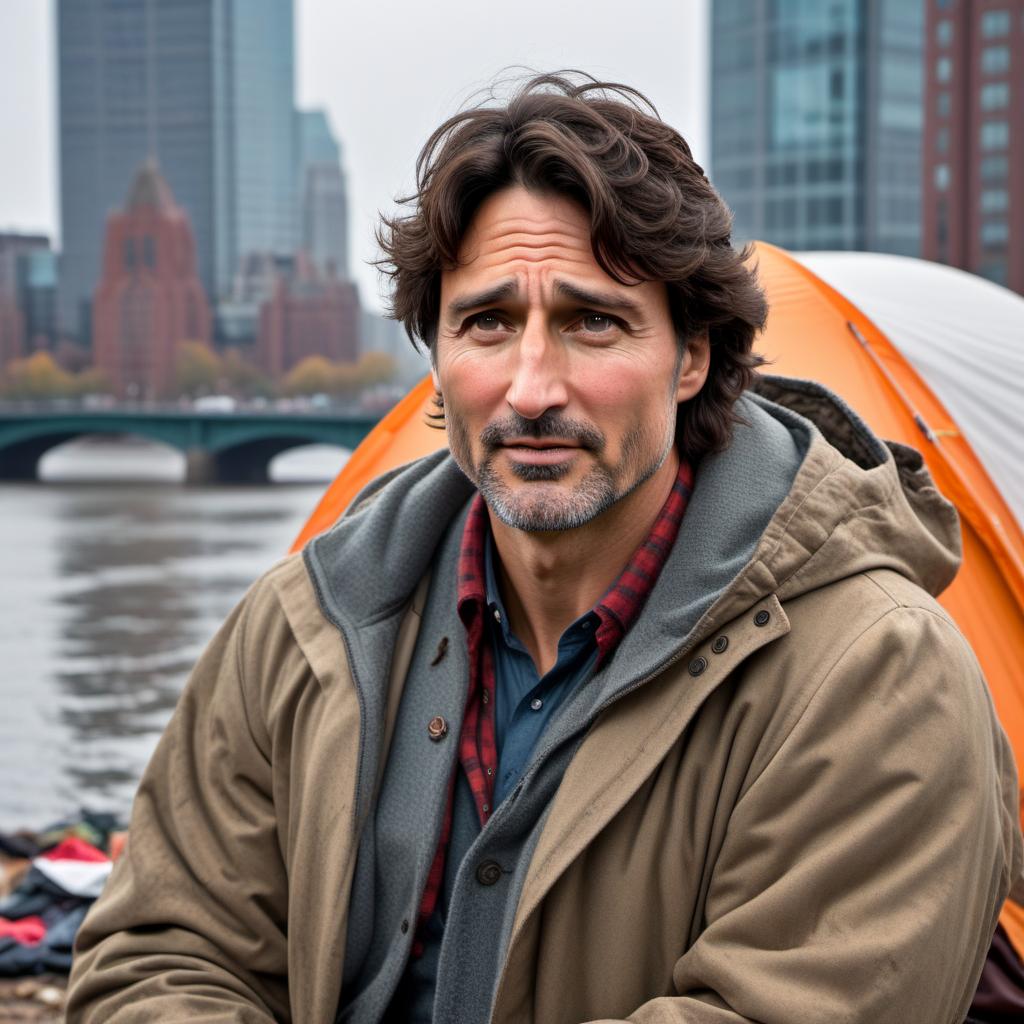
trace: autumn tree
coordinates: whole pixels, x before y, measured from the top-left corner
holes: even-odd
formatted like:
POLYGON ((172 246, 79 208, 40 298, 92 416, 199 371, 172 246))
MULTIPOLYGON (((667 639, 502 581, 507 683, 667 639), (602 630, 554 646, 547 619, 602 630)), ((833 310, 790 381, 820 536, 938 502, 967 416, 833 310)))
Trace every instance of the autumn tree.
POLYGON ((222 361, 215 351, 205 343, 197 341, 183 341, 177 347, 175 358, 175 389, 177 394, 193 397, 215 391, 222 374, 222 361))
POLYGON ((331 393, 335 380, 334 372, 335 366, 331 361, 322 356, 310 356, 300 361, 287 375, 282 382, 281 389, 284 394, 293 396, 331 393))
POLYGON ((224 389, 242 398, 259 397, 270 397, 273 393, 273 386, 269 378, 250 362, 234 347, 226 352, 222 362, 222 377, 224 389))
POLYGON ((396 371, 396 363, 393 357, 383 352, 372 351, 363 354, 358 363, 358 375, 361 388, 387 383, 394 378, 396 371))
POLYGON ((50 399, 69 396, 74 390, 74 377, 59 366, 49 352, 39 351, 28 357, 14 360, 7 364, 2 387, 5 397, 17 399, 50 399))

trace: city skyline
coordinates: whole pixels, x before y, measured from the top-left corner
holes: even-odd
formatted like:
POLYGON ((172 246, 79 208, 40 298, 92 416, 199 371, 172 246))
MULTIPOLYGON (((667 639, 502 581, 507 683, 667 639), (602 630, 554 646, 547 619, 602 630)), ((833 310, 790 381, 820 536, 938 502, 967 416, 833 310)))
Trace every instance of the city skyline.
POLYGON ((96 243, 142 164, 154 162, 189 217, 195 241, 198 276, 214 306, 229 290, 242 258, 253 252, 293 253, 298 242, 296 221, 298 156, 294 88, 293 0, 249 0, 243 7, 226 0, 141 0, 113 5, 107 0, 58 0, 60 203, 61 242, 60 303, 62 328, 88 344, 92 318, 91 309, 101 263, 96 243))
MULTIPOLYGON (((572 1, 557 8, 530 0, 495 35, 486 10, 455 2, 437 4, 429 10, 391 2, 346 10, 321 0, 296 0, 296 104, 299 109, 325 108, 344 151, 349 194, 349 247, 353 275, 366 306, 378 307, 378 275, 368 263, 377 254, 372 234, 378 210, 392 208, 394 198, 412 187, 415 155, 433 127, 502 71, 514 65, 546 69, 575 65, 600 77, 619 79, 648 93, 667 121, 681 130, 691 143, 698 161, 707 161, 706 65, 707 61, 706 0, 675 4, 643 2, 632 5, 628 22, 622 23, 619 4, 572 1), (390 58, 387 74, 380 74, 382 52, 390 58), (538 40, 537 24, 547 31, 538 40)), ((0 88, 22 99, 0 113, 0 230, 46 232, 59 245, 55 18, 52 5, 34 0, 4 0, 0 41, 0 88)))

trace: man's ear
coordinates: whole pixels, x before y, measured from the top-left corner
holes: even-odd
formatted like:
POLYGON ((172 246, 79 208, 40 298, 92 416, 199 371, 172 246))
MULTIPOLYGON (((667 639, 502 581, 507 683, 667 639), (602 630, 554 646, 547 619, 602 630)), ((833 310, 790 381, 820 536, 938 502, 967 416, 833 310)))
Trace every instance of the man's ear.
POLYGON ((705 384, 710 367, 710 344, 707 328, 687 339, 685 351, 681 361, 677 386, 677 402, 688 401, 697 395, 705 384))

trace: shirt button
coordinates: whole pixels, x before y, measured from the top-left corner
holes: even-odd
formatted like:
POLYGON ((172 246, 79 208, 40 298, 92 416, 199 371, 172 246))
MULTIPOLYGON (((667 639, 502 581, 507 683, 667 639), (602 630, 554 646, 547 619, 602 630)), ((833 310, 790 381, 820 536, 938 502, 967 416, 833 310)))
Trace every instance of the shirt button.
POLYGON ((496 607, 493 612, 494 618, 496 622, 500 624, 502 620, 501 611, 496 607))
POLYGON ((707 667, 707 662, 705 658, 701 657, 697 657, 689 663, 688 668, 690 675, 695 677, 701 675, 707 667))
POLYGON ((485 689, 482 692, 482 703, 486 705, 489 703, 489 691, 485 689))
POLYGON ((482 809, 485 814, 490 812, 490 805, 486 803, 482 805, 482 809))
POLYGON ((531 710, 538 711, 543 707, 543 702, 541 698, 538 697, 533 699, 530 703, 531 710))
POLYGON ((494 770, 492 767, 487 767, 486 772, 487 776, 493 776, 494 770))
POLYGON ((437 742, 443 739, 446 735, 448 731, 448 725, 445 719, 440 716, 436 716, 429 721, 427 727, 428 735, 432 741, 437 742))
POLYGON ((756 626, 761 627, 765 626, 770 621, 770 613, 766 610, 763 609, 758 611, 754 617, 754 622, 756 626))
POLYGON ((712 651, 717 654, 723 653, 727 649, 729 641, 727 636, 723 635, 719 635, 712 643, 712 651))
POLYGON ((588 620, 589 621, 584 621, 581 625, 582 630, 590 630, 592 623, 588 620))
POLYGON ((476 870, 476 878, 481 885, 487 886, 491 886, 495 884, 500 880, 502 872, 500 866, 495 861, 487 860, 479 864, 476 870))

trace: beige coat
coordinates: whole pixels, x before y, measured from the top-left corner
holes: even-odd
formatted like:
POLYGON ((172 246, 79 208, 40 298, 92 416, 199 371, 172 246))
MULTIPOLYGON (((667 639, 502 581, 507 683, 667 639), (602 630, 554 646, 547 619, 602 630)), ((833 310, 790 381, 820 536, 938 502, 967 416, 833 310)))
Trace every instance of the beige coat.
MULTIPOLYGON (((567 770, 529 867, 494 1004, 494 1024, 552 1024, 628 1020, 643 1024, 959 1024, 965 1016, 1002 903, 1022 867, 1015 768, 975 659, 951 620, 926 592, 946 585, 955 566, 956 519, 907 452, 865 470, 816 433, 794 482, 746 565, 707 612, 674 663, 602 713, 567 770)), ((360 717, 341 635, 324 617, 305 564, 288 558, 260 579, 205 652, 139 789, 127 853, 80 934, 67 1019, 73 1024, 148 1021, 331 1023, 339 1006, 346 917, 357 839, 351 820, 360 717)), ((392 670, 391 719, 416 635, 424 586, 407 610, 392 670)))

